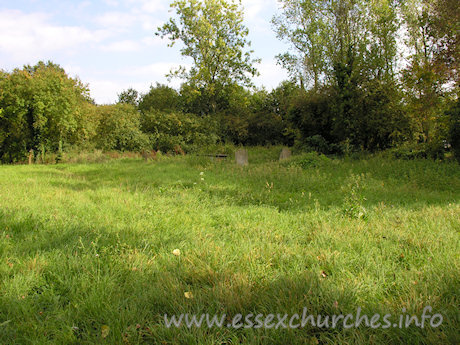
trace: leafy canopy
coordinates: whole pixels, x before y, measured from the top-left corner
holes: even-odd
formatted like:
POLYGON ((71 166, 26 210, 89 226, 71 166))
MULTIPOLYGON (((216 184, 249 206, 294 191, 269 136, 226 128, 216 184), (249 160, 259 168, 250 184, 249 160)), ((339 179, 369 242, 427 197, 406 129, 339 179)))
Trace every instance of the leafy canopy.
POLYGON ((181 55, 193 58, 193 66, 188 70, 182 66, 177 70, 171 72, 168 77, 179 77, 185 79, 190 85, 214 98, 219 96, 227 86, 234 84, 251 85, 251 78, 257 74, 257 70, 252 66, 260 60, 251 58, 252 50, 247 50, 251 43, 246 39, 249 30, 243 25, 243 11, 240 2, 221 0, 176 0, 170 6, 176 10, 177 18, 171 18, 168 22, 158 29, 157 35, 169 38, 170 42, 169 46, 173 46, 178 41, 182 41, 181 55))

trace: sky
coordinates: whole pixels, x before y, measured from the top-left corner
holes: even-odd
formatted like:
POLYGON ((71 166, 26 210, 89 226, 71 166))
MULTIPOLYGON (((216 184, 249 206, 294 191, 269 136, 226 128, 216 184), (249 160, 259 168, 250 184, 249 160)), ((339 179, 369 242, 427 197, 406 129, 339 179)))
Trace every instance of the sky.
MULTIPOLYGON (((89 84, 91 96, 100 104, 112 103, 116 101, 120 92, 131 87, 143 93, 158 82, 168 84, 176 88, 181 84, 180 79, 169 82, 165 76, 171 69, 180 65, 189 66, 191 62, 190 58, 182 57, 179 50, 181 46, 167 47, 168 41, 154 35, 158 28, 174 14, 169 7, 172 0, 83 0, 0 0, 0 69, 9 71, 27 64, 33 65, 40 61, 51 61, 60 65, 72 77, 79 77, 82 82, 89 84)), ((257 67, 261 75, 253 80, 257 87, 274 88, 282 81, 288 78, 286 73, 276 62, 275 56, 286 51, 288 46, 277 39, 270 22, 271 18, 279 12, 277 0, 241 0, 244 8, 245 24, 249 30, 249 39, 252 43, 253 57, 260 58, 261 62, 257 67)))

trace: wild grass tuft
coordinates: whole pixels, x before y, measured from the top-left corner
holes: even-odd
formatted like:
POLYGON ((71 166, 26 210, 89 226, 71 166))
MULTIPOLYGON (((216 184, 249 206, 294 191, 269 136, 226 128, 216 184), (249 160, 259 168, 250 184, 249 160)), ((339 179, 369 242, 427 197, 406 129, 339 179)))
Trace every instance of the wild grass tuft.
MULTIPOLYGON (((381 157, 368 156, 361 159, 322 159, 320 164, 291 165, 278 162, 279 148, 249 148, 249 167, 238 167, 231 158, 216 161, 202 156, 166 156, 146 161, 140 157, 83 164, 0 166, 0 344, 300 344, 457 344, 459 324, 460 220, 460 175, 457 163, 420 160, 396 161, 381 157), (404 307, 408 314, 419 315, 428 304, 445 318, 441 327, 373 329, 364 327, 356 329, 320 329, 309 326, 303 329, 167 329, 161 320, 164 314, 198 313, 225 314, 230 318, 237 314, 301 313, 305 306, 313 315, 354 314, 359 306, 365 314, 399 315, 404 307)), ((306 161, 304 156, 293 156, 291 162, 306 161)))

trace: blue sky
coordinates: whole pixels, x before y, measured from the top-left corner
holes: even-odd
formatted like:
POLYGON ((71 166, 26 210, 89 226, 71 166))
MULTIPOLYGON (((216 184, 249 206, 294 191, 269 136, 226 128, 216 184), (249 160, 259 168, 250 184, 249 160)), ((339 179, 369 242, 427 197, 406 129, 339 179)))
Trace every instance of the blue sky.
MULTIPOLYGON (((40 60, 50 60, 61 65, 72 76, 78 76, 84 83, 88 83, 93 98, 100 104, 115 102, 118 93, 127 88, 132 87, 142 92, 147 91, 150 85, 157 82, 168 83, 165 76, 171 68, 192 63, 189 59, 180 56, 179 47, 167 48, 167 41, 154 36, 154 32, 172 15, 169 5, 172 0, 100 0, 90 1, 50 0, 0 0, 0 68, 8 71, 26 64, 34 64, 40 60)), ((278 12, 278 0, 242 0, 245 16, 245 23, 249 30, 255 57, 261 58, 263 62, 257 67, 262 75, 254 80, 255 84, 271 89, 287 78, 285 71, 276 64, 275 56, 287 50, 287 46, 276 38, 270 23, 271 18, 278 12)), ((176 87, 180 84, 180 80, 174 80, 169 84, 176 87)))

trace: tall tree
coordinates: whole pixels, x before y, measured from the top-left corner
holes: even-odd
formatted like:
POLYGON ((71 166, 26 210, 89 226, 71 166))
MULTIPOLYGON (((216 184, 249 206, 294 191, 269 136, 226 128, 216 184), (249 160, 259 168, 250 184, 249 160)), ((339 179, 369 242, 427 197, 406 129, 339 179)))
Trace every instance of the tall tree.
POLYGON ((434 57, 435 67, 438 73, 442 73, 449 82, 453 82, 458 90, 459 86, 460 48, 459 42, 460 28, 460 7, 457 0, 434 0, 430 5, 429 13, 431 17, 430 26, 430 33, 433 38, 435 46, 434 57))
MULTIPOLYGON (((304 87, 313 91, 304 95, 307 99, 294 106, 293 113, 309 135, 313 135, 310 129, 329 131, 324 128, 330 128, 330 139, 336 141, 350 140, 355 146, 368 149, 374 149, 390 145, 395 124, 390 103, 399 104, 398 92, 390 91, 397 88, 395 75, 397 51, 396 34, 399 28, 397 1, 391 0, 279 0, 281 4, 281 14, 272 20, 278 37, 290 43, 292 49, 287 53, 279 56, 279 60, 293 74, 300 78, 304 87), (379 130, 368 130, 377 123, 383 124, 379 130), (325 97, 318 97, 315 92, 331 97, 325 102, 325 97), (371 117, 369 108, 374 106, 372 113, 371 117), (317 126, 320 122, 323 126, 317 126)), ((400 112, 393 112, 399 116, 400 112)))
POLYGON ((24 157, 27 151, 32 149, 44 151, 44 148, 54 150, 61 149, 63 144, 70 143, 78 128, 78 121, 81 104, 90 101, 87 87, 77 79, 70 78, 60 66, 50 62, 40 62, 34 66, 26 66, 21 70, 16 68, 13 72, 0 75, 0 109, 2 109, 0 119, 0 159, 11 161, 19 160, 24 157))
POLYGON ((311 0, 280 0, 282 13, 272 19, 278 37, 290 43, 292 48, 289 52, 278 56, 279 61, 294 75, 301 79, 306 87, 313 86, 316 90, 321 82, 325 83, 332 78, 336 78, 348 64, 353 63, 346 68, 361 69, 360 74, 365 70, 365 76, 381 78, 385 75, 392 76, 394 72, 396 52, 396 33, 399 27, 397 16, 397 4, 391 0, 339 0, 333 1, 311 0))
POLYGON ((151 85, 148 93, 141 95, 139 103, 139 110, 144 113, 151 110, 170 111, 176 111, 180 109, 180 98, 178 92, 172 88, 158 83, 157 82, 156 86, 151 85))
POLYGON ((272 21, 278 38, 286 41, 291 44, 293 52, 291 51, 277 56, 278 61, 283 67, 287 69, 293 79, 299 80, 302 85, 309 84, 309 80, 313 79, 313 87, 317 89, 326 69, 326 42, 327 38, 326 33, 327 27, 323 17, 323 4, 318 1, 297 1, 287 0, 282 2, 282 14, 273 18, 272 21))
MULTIPOLYGON (((437 136, 437 127, 449 94, 448 81, 454 81, 458 86, 458 74, 456 70, 458 66, 458 49, 451 45, 458 39, 455 24, 450 24, 451 20, 446 18, 445 10, 440 10, 440 4, 445 3, 447 8, 448 1, 431 0, 427 1, 417 0, 407 0, 402 7, 406 32, 406 47, 409 52, 407 65, 403 72, 403 80, 406 93, 406 101, 417 129, 416 138, 421 141, 430 142, 437 136)), ((458 10, 452 10, 451 17, 459 19, 458 10)))
POLYGON ((247 38, 248 30, 243 23, 243 12, 240 1, 212 0, 176 0, 170 6, 176 10, 177 18, 172 18, 155 33, 163 38, 167 37, 171 41, 169 45, 173 46, 177 41, 181 41, 184 46, 180 53, 193 59, 193 65, 188 71, 183 67, 171 72, 169 76, 179 77, 184 79, 208 100, 209 112, 216 112, 219 98, 224 91, 229 85, 236 84, 250 85, 252 76, 257 74, 254 64, 259 60, 251 58, 252 50, 246 50, 251 45, 247 38))
POLYGON ((128 89, 123 91, 119 94, 118 95, 118 103, 126 104, 130 104, 136 107, 139 105, 139 95, 138 91, 132 88, 128 88, 128 89))

